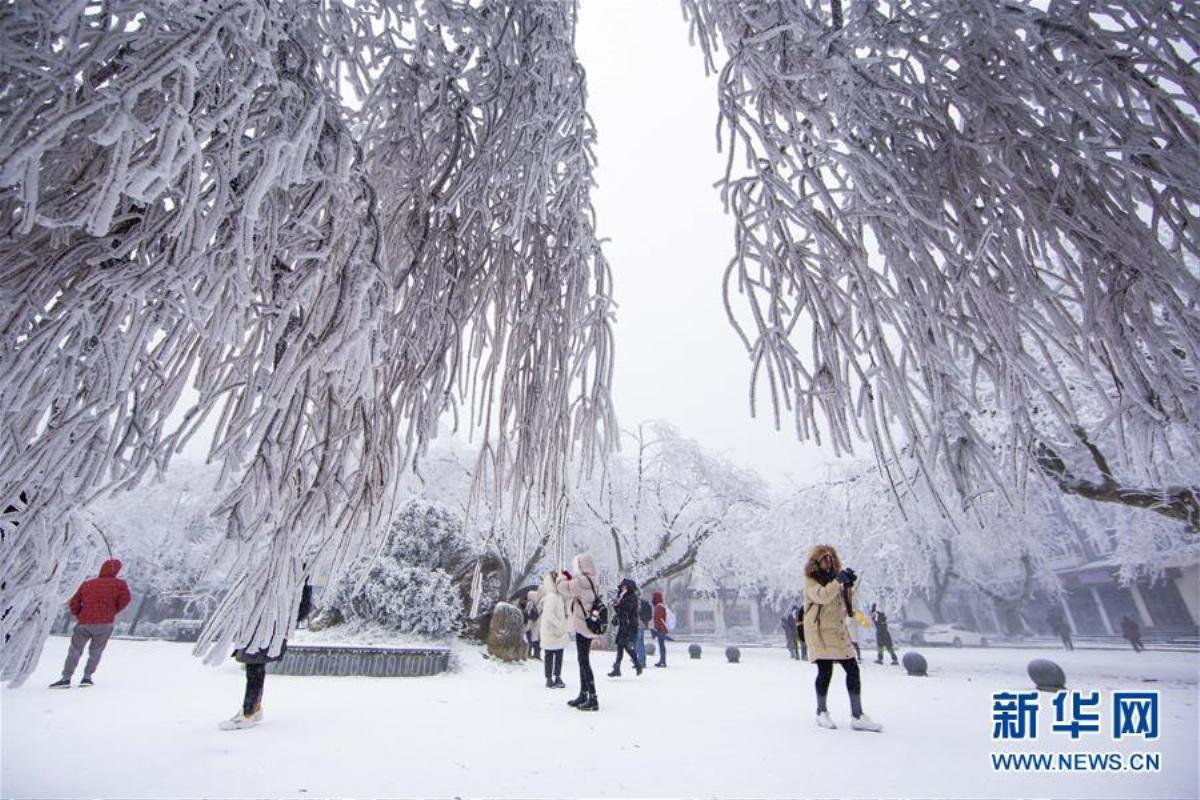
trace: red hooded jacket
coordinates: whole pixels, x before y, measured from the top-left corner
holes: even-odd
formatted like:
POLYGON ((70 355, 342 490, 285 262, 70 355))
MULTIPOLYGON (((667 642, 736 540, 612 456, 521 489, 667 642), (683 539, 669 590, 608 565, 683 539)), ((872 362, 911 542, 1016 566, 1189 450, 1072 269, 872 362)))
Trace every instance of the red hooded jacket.
POLYGON ((116 577, 122 565, 118 559, 110 559, 103 563, 98 577, 83 582, 68 602, 70 611, 80 624, 112 624, 115 616, 129 604, 132 598, 126 582, 116 577))
POLYGON ((652 623, 654 631, 662 635, 668 634, 666 609, 664 603, 664 598, 663 593, 655 591, 652 596, 654 606, 652 623))

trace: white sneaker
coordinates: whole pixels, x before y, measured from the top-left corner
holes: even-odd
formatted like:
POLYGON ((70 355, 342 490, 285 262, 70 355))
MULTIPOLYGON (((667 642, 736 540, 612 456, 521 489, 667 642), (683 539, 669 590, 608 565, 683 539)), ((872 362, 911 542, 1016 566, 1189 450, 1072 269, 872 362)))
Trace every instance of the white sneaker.
POLYGON ((882 725, 872 720, 864 714, 859 717, 852 719, 851 726, 853 730, 876 732, 882 732, 883 728, 882 725))
POLYGON ((832 720, 828 712, 821 712, 817 714, 817 723, 819 727, 830 729, 837 729, 836 725, 832 720))
POLYGON ((249 728, 258 724, 262 718, 262 711, 260 706, 254 713, 248 716, 240 712, 236 714, 228 720, 219 723, 219 729, 224 730, 235 730, 249 728))

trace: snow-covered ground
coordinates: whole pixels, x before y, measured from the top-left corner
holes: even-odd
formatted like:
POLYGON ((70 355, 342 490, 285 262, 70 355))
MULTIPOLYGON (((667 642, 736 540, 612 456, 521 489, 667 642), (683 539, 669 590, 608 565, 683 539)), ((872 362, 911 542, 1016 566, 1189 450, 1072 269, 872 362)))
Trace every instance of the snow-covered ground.
MULTIPOLYGON (((1111 741, 1106 733, 1073 745, 1067 735, 1044 733, 1034 744, 997 746, 991 739, 991 691, 1029 688, 1024 665, 1039 653, 1027 650, 929 650, 931 677, 908 678, 899 667, 863 664, 866 712, 886 726, 883 734, 820 730, 813 725, 813 666, 789 660, 784 649, 744 649, 742 664, 727 664, 718 647, 706 646, 704 659, 691 662, 677 642, 668 669, 608 679, 609 653, 593 657, 602 709, 593 715, 565 707, 577 687, 573 651, 567 651, 564 671, 570 690, 545 690, 538 662, 511 666, 484 660, 476 648, 459 648, 459 671, 429 679, 267 677, 264 724, 248 731, 221 732, 216 723, 235 713, 243 688, 240 666, 205 667, 182 644, 115 640, 109 645, 94 688, 51 691, 68 640, 55 636, 48 644, 38 670, 24 688, 0 692, 2 795, 6 797, 77 797, 562 796, 699 796, 1130 797, 1197 798, 1198 778, 1197 654, 1045 650, 1063 666, 1074 689, 1109 690, 1160 690, 1162 737, 1154 743, 1111 741), (1151 750, 1162 753, 1161 773, 994 773, 988 754, 993 751, 1068 751, 1092 752, 1151 750)), ((830 696, 834 719, 849 722, 840 670, 830 696)))

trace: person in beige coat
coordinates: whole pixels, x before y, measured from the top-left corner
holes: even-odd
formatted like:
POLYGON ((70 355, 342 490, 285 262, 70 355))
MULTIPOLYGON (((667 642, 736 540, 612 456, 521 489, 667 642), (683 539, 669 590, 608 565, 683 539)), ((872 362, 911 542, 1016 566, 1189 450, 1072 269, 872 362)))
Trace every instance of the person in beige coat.
POLYGON ((805 568, 805 597, 804 626, 810 661, 816 663, 818 670, 816 684, 818 725, 824 728, 837 728, 828 713, 826 702, 835 664, 841 664, 846 673, 846 685, 851 705, 853 729, 879 732, 883 727, 863 714, 861 703, 861 677, 855 649, 847 630, 846 619, 851 613, 856 576, 853 570, 843 567, 835 549, 828 545, 818 545, 811 550, 805 568))
POLYGON ((543 653, 544 669, 547 688, 566 688, 561 678, 561 672, 564 650, 569 641, 566 603, 564 597, 557 590, 558 571, 549 571, 545 577, 538 591, 537 603, 539 611, 538 626, 543 653))
POLYGON ((601 590, 596 579, 596 570, 593 558, 588 554, 579 554, 573 558, 570 570, 563 570, 557 581, 557 592, 566 599, 568 613, 568 631, 574 634, 580 671, 580 695, 567 704, 585 711, 595 711, 599 709, 594 677, 590 663, 590 651, 592 640, 598 636, 589 630, 585 621, 594 601, 601 596, 601 590))

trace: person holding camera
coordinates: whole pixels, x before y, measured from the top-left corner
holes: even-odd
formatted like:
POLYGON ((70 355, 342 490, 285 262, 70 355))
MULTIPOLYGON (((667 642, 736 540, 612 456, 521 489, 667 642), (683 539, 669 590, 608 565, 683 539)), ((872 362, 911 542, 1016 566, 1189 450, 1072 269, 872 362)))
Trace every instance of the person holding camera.
POLYGON ((804 625, 810 660, 816 663, 818 670, 816 681, 817 707, 817 722, 820 727, 833 729, 837 727, 830 717, 826 702, 835 664, 840 664, 846 673, 846 684, 852 712, 851 729, 880 732, 883 727, 863 714, 861 700, 861 677, 855 651, 846 628, 846 617, 852 614, 854 585, 857 577, 853 570, 842 566, 836 550, 831 545, 818 545, 811 550, 805 569, 805 600, 804 625))
POLYGON ((602 635, 607 619, 597 624, 602 602, 600 588, 597 584, 595 562, 590 554, 583 553, 574 556, 570 570, 562 570, 557 582, 557 591, 567 600, 569 630, 574 633, 580 674, 580 695, 567 704, 583 711, 595 711, 599 709, 594 676, 590 663, 590 652, 592 640, 602 635), (596 626, 601 630, 592 630, 596 626))

